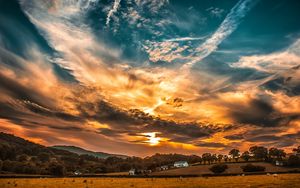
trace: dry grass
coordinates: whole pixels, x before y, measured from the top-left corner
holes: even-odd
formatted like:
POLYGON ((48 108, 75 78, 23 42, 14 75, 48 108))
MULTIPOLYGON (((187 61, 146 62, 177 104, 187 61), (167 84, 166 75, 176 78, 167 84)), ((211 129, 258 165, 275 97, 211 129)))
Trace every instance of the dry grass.
MULTIPOLYGON (((201 165, 197 166, 191 166, 186 168, 182 168, 167 170, 165 171, 155 172, 150 175, 197 175, 210 174, 214 174, 208 169, 213 165, 201 165)), ((294 169, 283 167, 281 167, 275 166, 269 163, 261 162, 257 162, 252 164, 263 166, 266 167, 266 172, 274 173, 281 172, 286 172, 290 170, 295 170, 295 167, 294 169)), ((238 174, 242 174, 243 172, 240 166, 246 165, 248 163, 229 163, 227 164, 229 168, 224 172, 225 174, 227 173, 234 174, 232 173, 238 174)))
POLYGON ((197 188, 216 187, 220 188, 233 187, 252 187, 275 188, 273 187, 295 188, 300 186, 300 174, 282 174, 275 176, 260 175, 246 176, 218 177, 212 177, 206 178, 202 177, 190 178, 59 178, 27 179, 0 179, 0 188, 13 188, 17 187, 22 188, 76 188, 120 188, 130 187, 141 188, 188 188, 197 188))

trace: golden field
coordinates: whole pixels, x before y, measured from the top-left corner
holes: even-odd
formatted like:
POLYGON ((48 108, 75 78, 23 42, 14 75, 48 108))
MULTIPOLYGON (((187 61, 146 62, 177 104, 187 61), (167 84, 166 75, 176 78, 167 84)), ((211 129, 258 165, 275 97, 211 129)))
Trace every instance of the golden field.
MULTIPOLYGON (((163 171, 154 172, 150 175, 165 176, 171 176, 190 175, 196 175, 196 176, 200 175, 209 174, 213 174, 209 169, 214 165, 210 165, 206 164, 207 165, 190 166, 186 168, 176 168, 163 171)), ((300 172, 300 168, 292 168, 276 166, 269 163, 263 162, 256 162, 252 164, 266 167, 265 168, 265 173, 281 173, 279 172, 287 173, 288 171, 295 170, 299 170, 300 172)), ((227 163, 228 167, 228 169, 222 174, 242 174, 244 173, 242 169, 241 170, 241 166, 248 164, 246 163, 227 163)))
POLYGON ((279 174, 278 176, 268 175, 235 176, 212 177, 176 178, 46 178, 38 179, 40 178, 16 179, 0 179, 0 187, 3 188, 69 188, 117 188, 119 187, 122 188, 130 187, 141 188, 197 188, 216 187, 220 188, 239 187, 262 187, 275 188, 273 187, 295 188, 300 187, 300 174, 279 174))

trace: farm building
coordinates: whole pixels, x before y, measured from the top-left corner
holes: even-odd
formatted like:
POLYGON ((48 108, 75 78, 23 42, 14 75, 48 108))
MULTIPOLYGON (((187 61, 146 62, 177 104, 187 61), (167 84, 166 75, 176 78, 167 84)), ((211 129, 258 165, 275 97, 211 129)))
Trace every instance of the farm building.
POLYGON ((286 164, 286 162, 278 160, 276 160, 275 163, 276 166, 285 166, 286 164))
POLYGON ((135 169, 130 169, 129 171, 129 175, 135 175, 135 169))
POLYGON ((189 165, 187 161, 178 161, 174 163, 174 167, 180 168, 181 167, 188 167, 189 165))
POLYGON ((168 168, 168 165, 164 165, 159 168, 162 170, 168 170, 169 166, 168 168))
POLYGON ((74 175, 82 175, 82 173, 78 170, 77 169, 74 173, 74 175))

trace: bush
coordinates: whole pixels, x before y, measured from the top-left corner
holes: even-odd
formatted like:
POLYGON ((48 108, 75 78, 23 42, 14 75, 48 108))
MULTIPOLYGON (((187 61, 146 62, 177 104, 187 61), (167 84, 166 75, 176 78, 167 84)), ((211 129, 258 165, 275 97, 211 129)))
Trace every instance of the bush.
POLYGON ((250 164, 246 164, 248 165, 242 166, 241 167, 244 173, 245 172, 258 172, 265 171, 265 167, 263 166, 256 165, 250 164))
POLYGON ((15 163, 14 162, 9 160, 4 160, 6 161, 3 161, 2 167, 2 171, 13 172, 14 172, 15 167, 15 163))
POLYGON ((50 164, 50 174, 54 176, 64 176, 65 174, 65 170, 64 166, 63 166, 59 164, 50 164))
POLYGON ((43 162, 48 162, 50 159, 50 155, 47 153, 46 153, 42 152, 44 153, 40 153, 38 154, 38 158, 41 162, 45 163, 43 162))
POLYGON ((210 169, 212 172, 218 174, 224 172, 227 168, 228 170, 228 166, 225 164, 215 164, 217 165, 213 165, 210 169))
POLYGON ((299 157, 295 155, 291 155, 288 160, 288 165, 291 167, 299 167, 300 165, 300 157, 299 157))

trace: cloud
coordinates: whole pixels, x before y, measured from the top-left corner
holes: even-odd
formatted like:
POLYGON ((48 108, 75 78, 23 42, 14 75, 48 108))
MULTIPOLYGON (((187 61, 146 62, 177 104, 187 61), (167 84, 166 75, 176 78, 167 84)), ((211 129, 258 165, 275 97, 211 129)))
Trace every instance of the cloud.
POLYGON ((208 56, 217 49, 218 45, 224 40, 233 32, 235 31, 241 21, 251 9, 258 1, 256 0, 240 0, 230 11, 225 18, 219 27, 213 34, 212 36, 208 38, 205 42, 195 49, 193 56, 195 56, 192 60, 184 65, 184 68, 192 67, 192 66, 198 62, 199 62, 208 56))
POLYGON ((189 47, 188 45, 181 45, 175 42, 177 40, 181 40, 179 39, 170 39, 172 40, 167 40, 162 42, 158 42, 146 41, 144 47, 145 51, 147 52, 149 56, 149 60, 156 63, 161 61, 164 62, 170 63, 176 61, 178 61, 186 59, 187 58, 182 55, 182 52, 186 51, 189 47))
POLYGON ((228 135, 223 138, 225 138, 231 140, 241 140, 245 137, 241 134, 235 134, 231 135, 228 135))
POLYGON ((221 18, 223 14, 225 11, 226 10, 216 7, 211 7, 205 10, 208 11, 212 17, 214 17, 221 18))
MULTIPOLYGON (((285 72, 275 72, 271 65, 263 71, 247 66, 225 67, 224 63, 221 68, 212 63, 214 70, 203 67, 193 70, 186 74, 176 66, 132 66, 122 55, 122 50, 105 43, 94 35, 93 28, 86 24, 84 18, 87 12, 76 4, 65 5, 59 1, 53 1, 47 6, 39 1, 25 1, 20 4, 31 22, 36 26, 56 53, 52 56, 41 52, 39 48, 33 45, 25 49, 26 58, 0 47, 0 122, 4 122, 0 129, 14 131, 13 128, 26 137, 41 140, 48 144, 57 144, 66 143, 111 152, 117 151, 127 153, 128 148, 133 149, 130 153, 140 155, 141 151, 146 153, 161 152, 182 152, 186 153, 227 149, 225 146, 235 146, 244 148, 256 143, 249 140, 272 134, 277 137, 286 139, 282 145, 291 146, 291 140, 295 141, 299 127, 299 105, 300 99, 297 92, 299 70, 296 65, 276 64, 279 70, 289 67, 285 72), (156 132, 162 140, 160 144, 154 147, 146 145, 145 138, 139 140, 141 134, 156 132), (66 82, 60 78, 54 68, 53 64, 60 67, 73 76, 75 82, 66 82), (238 139, 244 142, 237 143, 238 139)), ((175 38, 171 41, 156 42, 149 39, 146 43, 150 57, 153 62, 174 62, 187 61, 189 56, 182 55, 194 49, 192 45, 178 45, 185 42, 193 44, 192 41, 186 41, 194 38, 175 38)), ((240 1, 231 16, 239 13, 244 15, 249 8, 248 4, 240 1)), ((150 11, 163 6, 157 6, 150 1, 136 1, 141 6, 152 7, 150 11)), ((137 19, 147 26, 156 21, 148 22, 144 15, 137 11, 137 19)), ((296 56, 297 47, 292 47, 288 53, 296 56)), ((237 24, 239 21, 227 17, 227 23, 237 24)), ((240 62, 246 62, 254 60, 241 57, 240 62)), ((274 145, 281 144, 277 141, 274 145)), ((225 26, 230 30, 231 26, 225 26)), ((242 15, 235 18, 240 19, 242 15)))
POLYGON ((201 40, 205 39, 207 37, 180 37, 182 38, 178 38, 166 39, 163 41, 167 42, 175 42, 186 41, 201 40))
POLYGON ((197 146, 203 147, 214 148, 223 148, 228 147, 226 145, 222 143, 208 142, 200 142, 202 143, 197 143, 197 146))
POLYGON ((245 56, 241 57, 238 62, 231 63, 230 65, 232 68, 245 69, 252 69, 257 72, 263 72, 268 76, 255 83, 261 87, 262 87, 272 91, 283 91, 289 95, 294 96, 299 95, 300 91, 300 84, 299 80, 300 76, 300 69, 299 71, 300 63, 300 55, 297 50, 299 49, 299 39, 298 39, 288 47, 286 49, 268 54, 259 55, 245 56))
POLYGON ((271 135, 262 135, 264 136, 259 136, 246 139, 247 140, 253 142, 272 142, 281 140, 281 138, 277 136, 271 135))
POLYGON ((112 9, 110 9, 107 15, 106 21, 106 25, 108 28, 111 18, 111 16, 116 12, 117 12, 118 9, 120 4, 121 0, 114 0, 114 3, 112 9))

